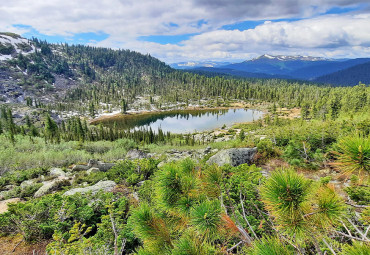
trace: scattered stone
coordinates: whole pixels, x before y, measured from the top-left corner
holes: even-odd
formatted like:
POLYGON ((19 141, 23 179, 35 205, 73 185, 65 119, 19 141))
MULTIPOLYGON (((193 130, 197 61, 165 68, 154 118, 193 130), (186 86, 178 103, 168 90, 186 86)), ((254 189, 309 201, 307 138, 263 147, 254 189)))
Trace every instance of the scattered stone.
POLYGON ((211 152, 212 148, 209 146, 205 148, 207 149, 204 150, 204 154, 209 154, 211 152))
POLYGON ((105 163, 94 159, 90 159, 88 163, 88 167, 89 169, 93 168, 97 168, 100 171, 106 172, 107 171, 114 166, 116 165, 113 163, 105 163))
POLYGON ((15 185, 6 185, 5 187, 4 185, 4 190, 9 190, 7 191, 12 190, 17 186, 15 185))
POLYGON ((253 159, 257 151, 257 150, 256 146, 255 148, 234 148, 220 151, 209 159, 207 162, 209 164, 216 164, 220 166, 222 166, 226 164, 230 164, 232 166, 236 166, 247 163, 250 164, 253 162, 253 159))
POLYGON ((137 187, 141 187, 145 182, 145 180, 143 181, 141 181, 137 183, 137 187))
POLYGON ((135 193, 132 193, 132 197, 136 200, 139 201, 139 196, 137 192, 133 192, 135 193))
POLYGON ((134 160, 135 159, 140 159, 147 158, 148 156, 148 154, 142 151, 137 149, 133 149, 133 150, 128 151, 126 155, 126 159, 134 160))
POLYGON ((88 163, 88 167, 91 168, 97 168, 99 163, 99 161, 95 159, 90 159, 88 163))
POLYGON ((228 141, 232 139, 230 136, 223 136, 225 137, 221 137, 214 140, 214 142, 223 142, 228 141))
POLYGON ((85 172, 89 175, 92 173, 95 173, 100 171, 99 168, 93 167, 89 169, 85 172))
POLYGON ((215 153, 219 151, 218 149, 213 149, 212 148, 211 153, 215 153))
POLYGON ((50 176, 53 177, 66 177, 66 174, 62 169, 58 168, 51 168, 50 171, 50 176))
POLYGON ((158 157, 157 153, 149 153, 147 154, 148 158, 158 158, 158 157))
POLYGON ((163 167, 166 163, 165 161, 161 161, 157 166, 159 168, 163 167))
POLYGON ((261 172, 262 176, 266 177, 270 177, 268 176, 270 175, 268 171, 264 170, 261 170, 261 172))
POLYGON ((73 195, 77 193, 84 194, 91 192, 94 194, 101 190, 108 192, 112 191, 116 185, 117 184, 113 181, 100 181, 94 185, 83 188, 77 188, 66 191, 63 195, 65 196, 69 196, 73 195))
POLYGON ((330 169, 322 169, 324 170, 320 170, 318 171, 320 176, 326 176, 330 174, 330 169))
POLYGON ((72 171, 85 171, 89 169, 90 167, 86 165, 74 165, 72 169, 72 171))
POLYGON ((64 180, 68 180, 67 178, 63 177, 58 177, 58 178, 51 181, 47 181, 43 182, 43 186, 42 186, 38 189, 34 195, 35 199, 36 198, 43 196, 52 192, 59 184, 59 182, 63 181, 64 180))
POLYGON ((23 189, 34 184, 34 180, 26 180, 24 181, 20 184, 20 187, 23 189))
POLYGON ((179 153, 179 151, 175 149, 171 149, 171 150, 167 152, 170 154, 174 154, 179 153))
POLYGON ((213 141, 213 135, 207 134, 195 134, 193 137, 196 142, 203 142, 208 143, 213 141))
POLYGON ((1 191, 0 194, 0 200, 2 200, 7 196, 10 191, 1 191))
POLYGON ((99 162, 99 164, 97 168, 101 171, 105 172, 112 168, 112 167, 116 165, 113 163, 105 163, 99 162))

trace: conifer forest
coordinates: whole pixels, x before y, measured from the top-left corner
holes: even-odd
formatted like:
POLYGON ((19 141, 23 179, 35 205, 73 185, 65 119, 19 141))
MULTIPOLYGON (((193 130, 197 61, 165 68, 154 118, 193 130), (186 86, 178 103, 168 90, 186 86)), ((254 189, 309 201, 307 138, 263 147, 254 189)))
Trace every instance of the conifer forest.
MULTIPOLYGON (((155 57, 135 51, 96 46, 92 44, 54 43, 35 37, 26 39, 16 33, 2 32, 0 39, 0 254, 101 255, 137 254, 142 255, 229 255, 369 255, 370 250, 370 86, 366 82, 367 65, 361 62, 361 68, 351 67, 353 75, 362 72, 356 85, 346 86, 354 77, 346 71, 347 78, 326 74, 326 79, 302 79, 276 76, 254 77, 232 71, 230 66, 223 68, 176 69, 155 57), (335 83, 328 84, 328 79, 335 79, 335 83)), ((306 59, 292 60, 265 55, 252 61, 243 62, 245 66, 279 62, 279 68, 292 68, 287 64, 307 66, 318 60, 306 59)), ((326 67, 323 63, 314 70, 326 67)))

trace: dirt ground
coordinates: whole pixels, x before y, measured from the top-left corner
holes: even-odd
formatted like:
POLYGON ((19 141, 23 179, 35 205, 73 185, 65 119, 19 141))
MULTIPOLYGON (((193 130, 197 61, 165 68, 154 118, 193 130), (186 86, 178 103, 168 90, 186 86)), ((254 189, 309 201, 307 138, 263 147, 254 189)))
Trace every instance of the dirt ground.
POLYGON ((3 200, 5 201, 0 201, 0 214, 6 212, 8 208, 8 204, 11 203, 18 202, 21 200, 18 198, 11 198, 13 199, 3 200))
POLYGON ((46 254, 46 247, 48 243, 48 241, 44 241, 38 242, 34 244, 27 244, 27 243, 23 241, 23 237, 20 235, 17 235, 13 236, 8 236, 0 237, 0 254, 3 255, 42 255, 46 254))

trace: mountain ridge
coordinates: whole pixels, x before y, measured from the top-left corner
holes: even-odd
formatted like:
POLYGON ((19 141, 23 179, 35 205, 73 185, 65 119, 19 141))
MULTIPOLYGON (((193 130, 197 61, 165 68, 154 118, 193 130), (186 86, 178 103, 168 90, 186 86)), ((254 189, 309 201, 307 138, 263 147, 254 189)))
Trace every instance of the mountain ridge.
MULTIPOLYGON (((348 73, 346 70, 355 66, 370 62, 370 58, 342 59, 329 59, 307 56, 299 56, 271 55, 265 54, 253 59, 218 67, 202 67, 192 68, 193 71, 205 71, 209 73, 219 73, 238 77, 249 78, 275 78, 308 81, 321 82, 327 79, 323 78, 317 79, 320 77, 336 73, 336 76, 340 75, 341 70, 342 71, 347 74, 353 72, 355 73, 352 68, 348 73)), ((368 73, 357 73, 358 77, 362 77, 361 81, 356 75, 351 75, 351 80, 346 79, 344 76, 343 79, 336 78, 334 79, 339 81, 342 80, 342 85, 337 82, 329 84, 335 85, 348 86, 352 86, 360 82, 368 81, 370 78, 368 73)), ((362 68, 361 70, 366 70, 362 68)))

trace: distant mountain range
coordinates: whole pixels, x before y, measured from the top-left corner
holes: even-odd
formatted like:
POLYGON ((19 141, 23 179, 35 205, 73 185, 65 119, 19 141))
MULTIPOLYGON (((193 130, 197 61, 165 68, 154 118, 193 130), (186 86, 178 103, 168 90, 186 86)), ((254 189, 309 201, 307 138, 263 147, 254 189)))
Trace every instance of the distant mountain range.
POLYGON ((208 68, 215 68, 231 64, 230 62, 223 62, 207 61, 201 62, 192 61, 188 62, 182 62, 170 64, 171 67, 177 69, 188 69, 205 67, 208 68))
POLYGON ((370 64, 370 58, 344 59, 329 59, 307 56, 289 56, 279 55, 275 56, 266 54, 257 58, 239 63, 227 64, 212 62, 212 65, 206 65, 199 62, 187 62, 190 63, 197 63, 192 66, 183 64, 180 68, 176 66, 180 64, 173 64, 172 67, 179 69, 189 69, 193 72, 205 72, 230 75, 234 76, 250 78, 276 78, 302 80, 335 85, 336 86, 353 86, 361 82, 370 84, 370 74, 369 70, 370 64))

